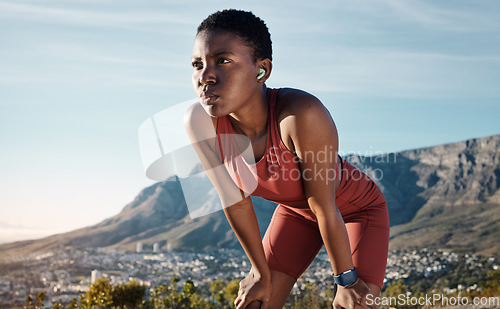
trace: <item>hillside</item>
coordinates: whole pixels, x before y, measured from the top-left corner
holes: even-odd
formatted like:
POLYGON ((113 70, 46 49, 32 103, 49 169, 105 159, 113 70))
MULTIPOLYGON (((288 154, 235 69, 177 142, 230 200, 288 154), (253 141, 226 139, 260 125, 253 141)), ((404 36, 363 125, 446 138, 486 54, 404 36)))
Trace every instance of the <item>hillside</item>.
MULTIPOLYGON (((376 179, 388 201, 391 224, 391 248, 428 247, 469 250, 500 256, 500 177, 500 134, 461 142, 368 157, 353 155, 346 156, 347 160, 376 179)), ((185 250, 201 250, 225 247, 240 247, 222 212, 190 220, 178 179, 169 179, 146 188, 116 216, 106 219, 97 225, 37 240, 16 242, 0 245, 0 251, 4 254, 22 253, 45 250, 57 247, 116 247, 133 250, 139 240, 147 247, 158 241, 164 248, 168 242, 175 248, 185 250)), ((263 234, 272 215, 274 204, 256 197, 254 205, 263 234)), ((211 194, 211 199, 200 201, 206 204, 215 203, 216 194, 211 194)))
POLYGON ((391 221, 391 248, 420 247, 430 247, 471 250, 486 254, 500 255, 500 163, 500 134, 489 137, 474 139, 461 142, 400 152, 390 156, 386 155, 368 158, 353 156, 348 158, 362 169, 372 173, 378 169, 383 170, 383 176, 379 183, 388 202, 391 221))

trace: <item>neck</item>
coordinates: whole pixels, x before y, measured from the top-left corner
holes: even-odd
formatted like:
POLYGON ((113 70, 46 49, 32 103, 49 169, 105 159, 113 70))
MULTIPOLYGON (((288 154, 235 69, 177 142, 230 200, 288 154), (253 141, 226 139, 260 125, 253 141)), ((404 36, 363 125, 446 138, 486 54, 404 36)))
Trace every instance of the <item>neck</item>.
POLYGON ((251 140, 257 139, 267 133, 268 102, 269 100, 267 87, 264 85, 259 93, 250 99, 248 103, 240 110, 229 115, 230 120, 237 133, 244 134, 251 140))

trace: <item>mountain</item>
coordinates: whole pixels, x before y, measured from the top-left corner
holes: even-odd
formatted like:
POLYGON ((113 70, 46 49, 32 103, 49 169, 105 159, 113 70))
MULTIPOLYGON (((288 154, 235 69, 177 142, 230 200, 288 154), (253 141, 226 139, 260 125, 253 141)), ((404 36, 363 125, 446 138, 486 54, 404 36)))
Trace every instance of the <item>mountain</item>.
POLYGON ((372 170, 379 168, 384 172, 384 177, 380 182, 389 205, 389 213, 391 217, 391 248, 420 247, 448 248, 457 250, 474 251, 484 254, 500 256, 500 183, 500 135, 467 140, 462 142, 399 152, 395 156, 395 164, 365 160, 365 168, 372 170))
MULTIPOLYGON (((175 248, 185 250, 202 250, 215 249, 221 247, 235 247, 239 245, 222 211, 217 212, 194 219, 190 218, 180 182, 177 178, 172 178, 166 181, 157 183, 142 190, 132 202, 126 205, 120 213, 96 225, 61 234, 51 236, 41 239, 9 243, 0 245, 0 254, 25 253, 55 248, 74 247, 80 248, 91 247, 113 247, 134 250, 137 242, 143 242, 145 249, 152 248, 153 243, 158 242, 162 247, 166 247, 167 241, 175 248)), ((267 226, 271 218, 275 205, 261 198, 253 198, 254 206, 260 226, 267 226)), ((215 194, 211 194, 214 200, 218 198, 214 189, 215 194)), ((208 203, 215 203, 209 199, 208 203)))
POLYGON ((430 147, 371 157, 352 156, 347 159, 372 176, 378 174, 378 183, 383 191, 389 206, 389 212, 391 220, 391 248, 428 247, 473 251, 484 254, 500 255, 500 182, 500 135, 474 139, 461 142, 430 147))
MULTIPOLYGON (((391 223, 391 248, 426 247, 465 250, 500 256, 500 160, 500 135, 496 135, 454 143, 374 156, 349 155, 344 158, 373 178, 383 191, 388 203, 391 223)), ((137 242, 142 242, 147 250, 156 241, 165 249, 167 243, 180 250, 204 250, 225 247, 240 247, 235 236, 221 211, 194 219, 190 218, 179 179, 172 178, 167 181, 157 183, 142 190, 134 200, 123 208, 120 213, 93 226, 36 240, 16 242, 0 245, 0 251, 4 254, 22 253, 45 250, 58 247, 113 247, 134 250, 137 242)), ((273 203, 260 198, 253 198, 254 206, 263 234, 275 207, 273 203)), ((209 208, 214 206, 218 199, 216 192, 212 191, 197 202, 209 208)))

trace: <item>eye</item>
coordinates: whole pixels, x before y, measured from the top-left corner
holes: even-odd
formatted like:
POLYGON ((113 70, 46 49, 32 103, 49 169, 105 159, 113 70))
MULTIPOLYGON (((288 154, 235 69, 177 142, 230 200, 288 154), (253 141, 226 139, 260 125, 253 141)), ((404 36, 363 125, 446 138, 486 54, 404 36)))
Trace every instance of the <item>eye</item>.
POLYGON ((219 59, 218 59, 217 63, 220 64, 225 64, 230 63, 230 60, 229 60, 225 58, 221 58, 219 59))
POLYGON ((199 70, 203 69, 203 63, 200 61, 193 61, 192 63, 192 67, 195 69, 199 70))

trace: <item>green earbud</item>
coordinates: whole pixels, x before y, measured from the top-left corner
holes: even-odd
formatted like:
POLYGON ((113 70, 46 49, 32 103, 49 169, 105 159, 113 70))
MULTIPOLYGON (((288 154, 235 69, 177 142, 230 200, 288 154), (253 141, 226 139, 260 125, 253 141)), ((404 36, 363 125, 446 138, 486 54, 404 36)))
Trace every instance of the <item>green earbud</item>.
POLYGON ((259 79, 263 77, 266 73, 266 71, 264 69, 260 68, 259 73, 257 77, 257 79, 259 79))

